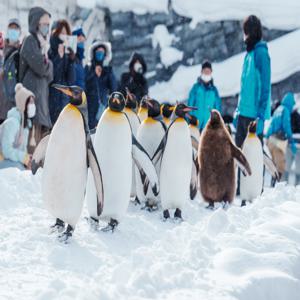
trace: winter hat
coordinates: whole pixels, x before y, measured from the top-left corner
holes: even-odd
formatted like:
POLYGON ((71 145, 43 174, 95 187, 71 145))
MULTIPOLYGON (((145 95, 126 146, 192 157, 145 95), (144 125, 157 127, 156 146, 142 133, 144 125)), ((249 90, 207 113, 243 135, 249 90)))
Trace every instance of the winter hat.
POLYGON ((29 90, 24 87, 21 83, 17 83, 15 87, 15 94, 16 106, 23 115, 24 113, 27 99, 31 96, 35 97, 33 93, 29 90))
POLYGON ((16 106, 19 111, 20 111, 21 115, 21 121, 19 133, 15 141, 15 146, 18 147, 22 144, 24 123, 24 113, 26 108, 26 104, 27 100, 30 96, 35 97, 33 93, 29 90, 24 87, 21 83, 17 83, 15 87, 15 96, 16 106))
POLYGON ((82 27, 78 28, 72 31, 72 35, 77 36, 77 37, 80 36, 86 37, 84 33, 82 28, 80 28, 82 27))
POLYGON ((21 29, 21 25, 19 19, 15 18, 13 18, 8 21, 8 26, 13 25, 13 24, 17 26, 17 27, 21 29))
POLYGON ((202 63, 202 70, 206 68, 210 68, 208 69, 212 70, 212 65, 210 61, 206 60, 202 63))

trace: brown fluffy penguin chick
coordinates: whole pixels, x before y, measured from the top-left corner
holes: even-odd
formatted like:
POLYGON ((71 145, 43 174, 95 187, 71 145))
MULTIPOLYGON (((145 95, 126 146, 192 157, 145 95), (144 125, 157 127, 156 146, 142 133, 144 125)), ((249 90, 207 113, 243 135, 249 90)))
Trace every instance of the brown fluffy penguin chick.
POLYGON ((241 165, 242 171, 245 175, 246 171, 251 176, 251 170, 249 164, 239 148, 235 146, 220 114, 217 110, 212 110, 210 119, 201 135, 198 153, 198 157, 200 169, 200 190, 205 201, 209 203, 208 208, 213 208, 215 202, 221 202, 230 203, 233 201, 236 189, 235 185, 235 167, 234 158, 241 165))

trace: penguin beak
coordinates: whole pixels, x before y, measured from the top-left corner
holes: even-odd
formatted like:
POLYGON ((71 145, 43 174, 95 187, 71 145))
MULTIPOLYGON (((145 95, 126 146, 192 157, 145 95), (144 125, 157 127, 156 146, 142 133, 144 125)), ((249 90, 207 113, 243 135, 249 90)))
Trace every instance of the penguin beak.
POLYGON ((58 84, 54 84, 51 86, 65 94, 66 95, 70 97, 74 96, 73 95, 73 94, 70 88, 66 86, 58 84))
POLYGON ((186 113, 189 113, 187 112, 198 110, 198 108, 197 107, 193 107, 190 106, 186 107, 182 110, 186 113))
POLYGON ((114 103, 120 104, 120 100, 117 98, 113 98, 112 101, 114 103))
POLYGON ((153 104, 148 100, 146 100, 147 105, 151 108, 153 108, 153 104))

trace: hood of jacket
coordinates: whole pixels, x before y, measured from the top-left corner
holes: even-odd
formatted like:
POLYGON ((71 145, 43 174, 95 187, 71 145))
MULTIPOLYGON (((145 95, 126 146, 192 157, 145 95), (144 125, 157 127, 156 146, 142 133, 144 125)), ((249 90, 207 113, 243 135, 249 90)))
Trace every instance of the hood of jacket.
POLYGON ((103 46, 105 49, 105 58, 103 62, 103 66, 108 66, 110 62, 112 59, 112 53, 111 44, 112 43, 99 40, 97 40, 93 42, 89 49, 89 63, 92 64, 93 64, 94 60, 94 55, 95 49, 99 47, 99 46, 103 46))
POLYGON ((21 120, 21 114, 19 110, 15 107, 14 107, 10 109, 7 114, 7 118, 12 118, 16 119, 20 124, 21 120))
POLYGON ((28 22, 29 28, 29 32, 34 35, 38 34, 37 33, 40 19, 43 15, 48 14, 50 18, 51 16, 51 14, 41 7, 34 7, 30 9, 29 13, 28 22))
POLYGON ((281 105, 285 107, 289 110, 290 113, 292 113, 294 105, 295 105, 295 101, 294 94, 290 92, 286 94, 283 99, 281 105))
POLYGON ((132 73, 134 66, 134 65, 137 60, 141 63, 143 69, 143 73, 144 75, 147 71, 147 66, 143 56, 140 54, 136 52, 134 52, 131 57, 130 59, 129 68, 132 73))

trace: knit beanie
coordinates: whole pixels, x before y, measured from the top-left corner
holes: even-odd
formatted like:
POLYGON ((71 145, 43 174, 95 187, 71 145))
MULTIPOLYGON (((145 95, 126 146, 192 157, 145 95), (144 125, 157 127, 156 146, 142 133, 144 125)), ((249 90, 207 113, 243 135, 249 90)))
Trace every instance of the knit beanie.
POLYGON ((26 104, 27 100, 30 96, 35 97, 33 93, 29 90, 24 87, 21 83, 17 83, 15 87, 15 96, 16 106, 19 111, 21 114, 21 121, 19 133, 17 138, 15 142, 16 146, 20 146, 20 145, 22 142, 23 135, 24 121, 24 113, 26 108, 26 104))

